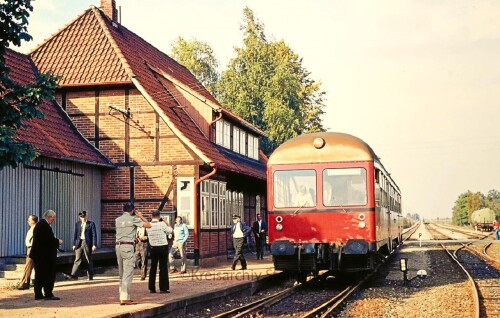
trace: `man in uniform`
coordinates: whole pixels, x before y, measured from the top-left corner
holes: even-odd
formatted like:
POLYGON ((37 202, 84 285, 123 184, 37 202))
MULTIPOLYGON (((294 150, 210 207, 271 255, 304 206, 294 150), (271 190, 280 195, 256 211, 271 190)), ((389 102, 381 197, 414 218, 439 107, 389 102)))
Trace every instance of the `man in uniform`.
POLYGON ((144 218, 141 212, 135 211, 134 205, 129 202, 124 205, 123 209, 124 213, 119 217, 115 219, 116 233, 116 253, 119 270, 120 282, 119 286, 120 302, 121 305, 129 305, 133 304, 133 300, 130 299, 130 291, 132 283, 134 267, 134 241, 136 233, 138 227, 151 228, 151 224, 144 218))
POLYGON ((95 252, 97 247, 97 235, 95 223, 87 219, 87 212, 84 210, 78 213, 80 221, 75 222, 73 244, 72 248, 75 252, 75 258, 73 267, 70 275, 64 274, 65 278, 76 280, 78 279, 77 272, 82 261, 83 255, 88 265, 88 279, 93 281, 93 267, 92 252, 95 252))
POLYGON ((231 269, 234 270, 239 259, 241 262, 242 270, 247 270, 247 263, 244 255, 242 250, 245 238, 248 236, 251 231, 251 228, 243 222, 241 221, 240 216, 235 214, 233 217, 233 224, 232 228, 233 244, 235 249, 235 253, 232 264, 231 269))
POLYGON ((257 215, 257 220, 253 223, 253 227, 252 228, 254 234, 256 247, 257 259, 263 259, 264 249, 264 248, 266 241, 266 236, 268 228, 267 224, 268 223, 261 219, 263 218, 259 212, 257 215))

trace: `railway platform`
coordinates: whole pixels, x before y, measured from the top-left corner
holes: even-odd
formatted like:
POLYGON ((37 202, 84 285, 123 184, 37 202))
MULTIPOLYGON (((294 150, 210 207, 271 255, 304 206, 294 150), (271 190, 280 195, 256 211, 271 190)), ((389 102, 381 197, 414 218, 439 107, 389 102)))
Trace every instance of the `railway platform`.
POLYGON ((252 256, 247 257, 248 265, 248 270, 231 270, 231 261, 224 262, 216 267, 209 268, 189 267, 186 274, 169 274, 170 284, 170 294, 149 294, 147 278, 142 282, 137 269, 132 288, 132 298, 137 304, 126 306, 120 306, 118 295, 118 268, 109 268, 89 281, 84 278, 76 281, 56 281, 54 294, 62 299, 58 301, 34 300, 33 290, 0 289, 0 317, 35 317, 39 318, 58 317, 165 317, 176 316, 187 311, 192 312, 204 306, 209 302, 223 301, 237 295, 251 294, 265 284, 269 283, 277 274, 274 270, 270 254, 266 255, 264 260, 255 260, 252 256))

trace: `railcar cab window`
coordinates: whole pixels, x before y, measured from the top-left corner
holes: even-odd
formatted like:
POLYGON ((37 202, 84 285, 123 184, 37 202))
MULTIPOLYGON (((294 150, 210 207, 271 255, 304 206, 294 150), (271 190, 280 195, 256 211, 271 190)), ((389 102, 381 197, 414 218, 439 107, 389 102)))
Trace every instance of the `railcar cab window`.
POLYGON ((366 170, 363 168, 345 168, 343 169, 327 169, 323 170, 323 204, 326 206, 342 206, 363 205, 367 205, 367 187, 366 170))
POLYGON ((275 171, 273 178, 273 186, 274 206, 277 208, 291 208, 312 207, 316 206, 316 174, 315 170, 287 170, 285 171, 275 171))

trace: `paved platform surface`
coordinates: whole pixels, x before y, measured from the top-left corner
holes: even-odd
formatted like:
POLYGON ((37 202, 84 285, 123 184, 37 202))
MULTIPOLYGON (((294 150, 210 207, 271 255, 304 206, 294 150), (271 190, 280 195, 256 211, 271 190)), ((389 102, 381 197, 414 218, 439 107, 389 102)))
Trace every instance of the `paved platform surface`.
POLYGON ((118 288, 118 273, 117 269, 112 268, 103 274, 96 275, 93 281, 89 281, 84 277, 77 281, 56 281, 54 294, 62 299, 58 301, 34 300, 34 294, 32 286, 29 290, 20 291, 13 289, 0 289, 0 317, 32 317, 43 318, 48 317, 144 317, 156 315, 162 312, 173 310, 178 310, 184 306, 195 306, 197 301, 209 297, 219 297, 246 288, 251 289, 253 285, 266 277, 275 273, 270 256, 266 256, 264 260, 255 260, 251 255, 248 259, 248 269, 231 271, 230 266, 230 261, 213 268, 188 268, 188 272, 182 275, 178 274, 169 275, 170 281, 170 294, 149 294, 147 279, 141 282, 138 269, 134 278, 132 290, 132 298, 137 304, 126 306, 119 305, 118 288))

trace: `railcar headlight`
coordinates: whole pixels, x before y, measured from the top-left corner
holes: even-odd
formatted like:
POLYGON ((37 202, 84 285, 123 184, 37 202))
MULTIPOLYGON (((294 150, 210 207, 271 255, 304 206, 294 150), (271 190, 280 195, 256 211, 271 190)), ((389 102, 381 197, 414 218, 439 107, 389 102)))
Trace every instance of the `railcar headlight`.
POLYGON ((275 228, 276 228, 277 231, 281 231, 283 229, 283 225, 281 224, 277 224, 275 228))
POLYGON ((281 223, 283 220, 282 216, 277 216, 276 218, 276 222, 279 223, 281 223))
POLYGON ((366 223, 364 221, 360 221, 358 224, 358 227, 361 228, 365 228, 366 227, 366 223))
POLYGON ((360 214, 359 213, 358 218, 360 221, 364 221, 366 217, 365 214, 360 214))

